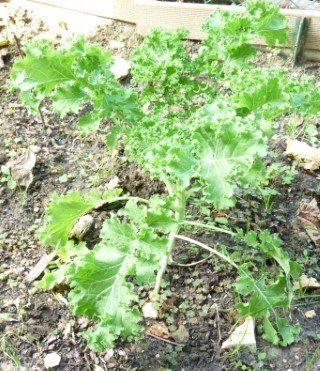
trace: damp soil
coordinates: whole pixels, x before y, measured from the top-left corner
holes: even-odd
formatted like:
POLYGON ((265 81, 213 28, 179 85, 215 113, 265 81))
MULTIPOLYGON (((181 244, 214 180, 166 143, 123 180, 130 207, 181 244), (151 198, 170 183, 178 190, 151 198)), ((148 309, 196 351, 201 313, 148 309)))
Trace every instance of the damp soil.
MULTIPOLYGON (((182 325, 187 329, 190 339, 183 345, 162 341, 144 333, 135 343, 119 342, 114 352, 107 351, 97 354, 89 350, 79 333, 91 324, 81 318, 75 318, 68 309, 64 301, 67 294, 67 287, 48 293, 35 290, 33 284, 27 282, 27 274, 47 251, 38 241, 37 232, 42 220, 44 210, 53 193, 64 193, 71 189, 87 190, 93 187, 104 190, 109 181, 118 176, 120 186, 133 195, 144 197, 164 192, 163 185, 150 179, 147 174, 142 173, 119 152, 117 156, 108 155, 105 148, 105 135, 108 130, 107 121, 99 132, 86 138, 80 137, 76 129, 77 117, 72 116, 62 119, 53 114, 48 106, 43 107, 45 122, 27 112, 17 95, 9 89, 9 75, 12 64, 19 56, 17 46, 11 45, 5 66, 0 72, 0 165, 22 153, 32 144, 39 147, 33 182, 27 191, 18 189, 10 191, 4 182, 0 184, 0 244, 1 249, 0 266, 0 313, 10 313, 12 320, 0 321, 0 370, 44 370, 44 356, 54 351, 62 357, 58 370, 221 370, 293 370, 320 370, 319 340, 320 336, 320 304, 316 301, 300 301, 292 312, 292 321, 299 321, 302 329, 299 342, 287 348, 279 348, 266 343, 258 335, 258 352, 254 354, 249 352, 222 353, 221 346, 235 322, 234 297, 230 288, 235 278, 234 273, 214 258, 194 267, 170 266, 165 278, 166 284, 162 291, 161 321, 172 331, 182 325), (308 320, 303 313, 312 309, 316 311, 316 317, 308 320)), ((297 219, 296 213, 301 201, 319 200, 317 175, 299 170, 291 185, 274 184, 279 194, 273 198, 273 206, 268 212, 259 198, 246 194, 240 197, 236 208, 222 215, 212 212, 212 216, 222 216, 228 220, 230 227, 240 227, 258 230, 265 228, 280 235, 289 254, 306 266, 306 273, 320 280, 319 258, 320 253, 308 238, 297 219)), ((133 26, 118 21, 96 30, 88 39, 107 47, 111 40, 121 40, 125 46, 116 54, 127 58, 140 41, 133 26)), ((30 13, 21 10, 15 13, 15 27, 24 27, 26 31, 21 38, 22 45, 29 39, 48 32, 46 25, 33 17, 30 13)), ((176 262, 188 263, 204 257, 198 251, 188 250, 181 243, 173 257, 176 262)), ((289 65, 289 61, 273 54, 259 54, 257 64, 289 65)), ((320 68, 317 63, 307 63, 291 73, 319 76, 320 68)), ((282 156, 285 141, 280 129, 278 137, 273 145, 284 165, 291 165, 291 160, 282 156)), ((97 236, 103 219, 108 211, 96 212, 91 241, 97 236)), ((217 243, 211 234, 198 234, 198 238, 207 243, 217 243)), ((233 249, 233 242, 225 238, 220 242, 233 249)), ((59 45, 61 38, 58 32, 54 41, 59 45)), ((197 44, 189 43, 188 48, 197 48, 197 44)), ((141 292, 141 298, 147 298, 147 292, 141 292)), ((146 328, 151 325, 151 321, 144 324, 146 328)))

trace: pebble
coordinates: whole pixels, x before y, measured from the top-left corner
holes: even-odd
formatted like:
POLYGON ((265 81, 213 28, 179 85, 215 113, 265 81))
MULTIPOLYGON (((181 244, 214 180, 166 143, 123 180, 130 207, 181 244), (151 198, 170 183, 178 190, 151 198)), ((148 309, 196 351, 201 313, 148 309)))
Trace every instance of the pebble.
POLYGON ((307 311, 304 313, 306 318, 311 319, 315 317, 316 317, 316 312, 314 310, 310 310, 308 311, 307 311))
POLYGON ((48 369, 53 368, 59 365, 61 360, 61 356, 59 354, 55 353, 48 353, 44 359, 44 367, 48 369))
POLYGON ((106 362, 110 361, 114 354, 114 352, 111 348, 110 350, 107 350, 106 355, 105 353, 104 359, 106 362))

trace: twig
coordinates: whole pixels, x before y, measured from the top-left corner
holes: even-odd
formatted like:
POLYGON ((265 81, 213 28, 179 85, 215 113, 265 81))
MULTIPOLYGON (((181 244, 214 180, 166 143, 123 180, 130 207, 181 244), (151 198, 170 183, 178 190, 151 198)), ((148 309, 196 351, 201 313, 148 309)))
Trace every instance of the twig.
POLYGON ((227 256, 212 248, 207 245, 200 242, 191 238, 181 235, 175 235, 175 238, 191 243, 203 248, 204 249, 221 258, 221 259, 226 261, 231 265, 238 270, 239 268, 239 266, 235 263, 227 256))
POLYGON ((21 45, 20 41, 16 35, 17 34, 13 34, 14 39, 16 43, 19 53, 21 57, 24 57, 25 55, 21 47, 21 45))
POLYGON ((146 332, 146 336, 147 335, 156 339, 163 341, 172 345, 179 346, 183 346, 183 344, 178 343, 165 339, 151 333, 146 332))
POLYGON ((191 225, 196 227, 209 229, 213 230, 217 232, 228 234, 232 236, 234 236, 237 234, 233 232, 225 229, 210 225, 198 222, 190 221, 185 221, 180 224, 185 225, 191 225))
POLYGON ((45 119, 40 106, 39 105, 38 110, 39 114, 44 128, 46 127, 46 124, 45 119))
POLYGON ((220 323, 220 319, 219 308, 217 304, 216 303, 212 306, 214 306, 216 314, 215 323, 217 324, 218 336, 218 344, 220 345, 222 339, 221 332, 220 323))

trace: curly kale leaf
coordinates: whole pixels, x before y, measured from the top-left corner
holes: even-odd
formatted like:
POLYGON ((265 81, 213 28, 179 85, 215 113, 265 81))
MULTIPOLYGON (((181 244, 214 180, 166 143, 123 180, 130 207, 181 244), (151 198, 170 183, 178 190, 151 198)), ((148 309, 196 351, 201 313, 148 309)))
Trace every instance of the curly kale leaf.
POLYGON ((105 203, 110 202, 119 196, 122 190, 116 189, 100 194, 95 191, 93 191, 83 197, 78 191, 71 191, 62 196, 57 194, 53 195, 49 205, 46 210, 44 225, 39 235, 41 242, 58 250, 67 244, 70 232, 77 220, 91 210, 105 203))
POLYGON ((170 218, 169 209, 165 215, 163 210, 160 206, 164 201, 153 199, 151 209, 143 206, 138 206, 134 201, 130 201, 118 215, 126 217, 122 222, 117 215, 105 221, 100 236, 101 242, 86 254, 79 257, 71 264, 67 274, 67 278, 71 289, 69 296, 70 307, 76 314, 84 316, 98 323, 96 329, 85 334, 89 344, 94 350, 102 350, 106 348, 112 348, 114 342, 119 336, 129 338, 139 333, 140 327, 138 323, 141 317, 136 307, 138 303, 138 298, 133 285, 144 285, 154 283, 155 273, 159 268, 162 257, 168 254, 167 248, 168 240, 166 236, 161 237, 154 231, 162 230, 170 218), (133 277, 133 283, 129 281, 128 277, 133 277))
POLYGON ((34 114, 44 98, 52 98, 53 107, 56 112, 63 116, 69 113, 77 113, 88 104, 92 104, 92 110, 90 114, 81 117, 79 123, 79 129, 85 134, 98 127, 100 121, 107 118, 132 121, 140 112, 136 104, 136 100, 132 90, 123 88, 110 71, 113 61, 112 54, 98 46, 85 43, 83 38, 79 38, 76 42, 67 44, 66 46, 56 50, 46 41, 40 41, 29 43, 25 49, 25 58, 15 62, 11 74, 11 84, 13 88, 21 92, 21 98, 34 114))

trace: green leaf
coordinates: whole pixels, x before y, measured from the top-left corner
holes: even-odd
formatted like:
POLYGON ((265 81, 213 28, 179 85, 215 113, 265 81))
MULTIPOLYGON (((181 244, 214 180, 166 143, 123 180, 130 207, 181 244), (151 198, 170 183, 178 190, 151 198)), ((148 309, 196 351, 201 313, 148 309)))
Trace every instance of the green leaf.
POLYGON ((204 191, 208 200, 212 201, 217 209, 227 209, 235 204, 234 192, 237 186, 237 177, 241 174, 245 174, 252 166, 257 156, 264 154, 265 149, 265 145, 258 132, 245 132, 235 126, 225 123, 221 130, 216 133, 211 129, 206 128, 196 133, 195 138, 199 145, 200 151, 200 168, 199 175, 205 186, 204 191))
POLYGON ((127 338, 137 333, 139 329, 137 323, 140 319, 138 312, 132 307, 138 300, 133 284, 126 279, 132 275, 138 285, 149 283, 154 280, 155 272, 159 267, 160 259, 167 254, 167 239, 156 235, 146 229, 138 229, 133 224, 121 223, 117 217, 113 216, 110 220, 105 221, 101 233, 101 242, 85 255, 78 258, 70 266, 67 276, 70 287, 69 301, 74 314, 83 315, 100 323, 95 330, 85 335, 93 349, 101 349, 105 347, 112 347, 114 340, 120 336, 127 338))
POLYGON ((84 101, 88 98, 87 94, 83 91, 81 87, 77 85, 65 85, 67 86, 60 87, 56 89, 52 96, 52 106, 57 112, 63 116, 69 113, 77 113, 83 105, 84 101))
POLYGON ((82 135, 87 136, 89 133, 98 129, 101 121, 98 117, 96 117, 94 113, 90 113, 90 114, 83 115, 79 120, 77 126, 78 124, 78 128, 82 135))
POLYGON ((267 341, 275 345, 278 345, 280 341, 277 331, 273 326, 270 321, 268 316, 266 316, 263 321, 263 333, 262 337, 267 341))
POLYGON ((41 242, 57 249, 61 248, 67 243, 70 232, 77 220, 94 208, 98 207, 102 204, 111 201, 121 193, 121 190, 116 189, 111 191, 106 191, 104 194, 100 194, 94 191, 84 197, 80 195, 80 193, 76 191, 69 191, 65 196, 53 195, 50 203, 46 210, 45 217, 45 225, 42 229, 39 235, 41 242))
POLYGON ((275 321, 277 325, 278 332, 279 332, 282 338, 281 342, 280 340, 280 345, 285 346, 292 344, 296 339, 300 332, 300 326, 298 325, 290 325, 289 318, 283 318, 277 317, 275 321))
POLYGON ((265 284, 264 279, 256 280, 249 275, 242 272, 236 281, 235 288, 238 293, 245 296, 252 294, 252 295, 247 303, 241 303, 237 305, 237 309, 242 316, 252 316, 256 318, 267 316, 269 310, 278 307, 286 308, 288 304, 288 300, 286 294, 286 279, 283 277, 279 277, 276 282, 268 285, 265 284))
POLYGON ((186 150, 181 150, 175 149, 170 152, 171 161, 169 161, 168 166, 169 171, 173 173, 173 174, 178 180, 181 185, 181 187, 186 188, 190 185, 190 181, 194 174, 194 168, 196 164, 196 161, 192 154, 187 152, 186 150))

